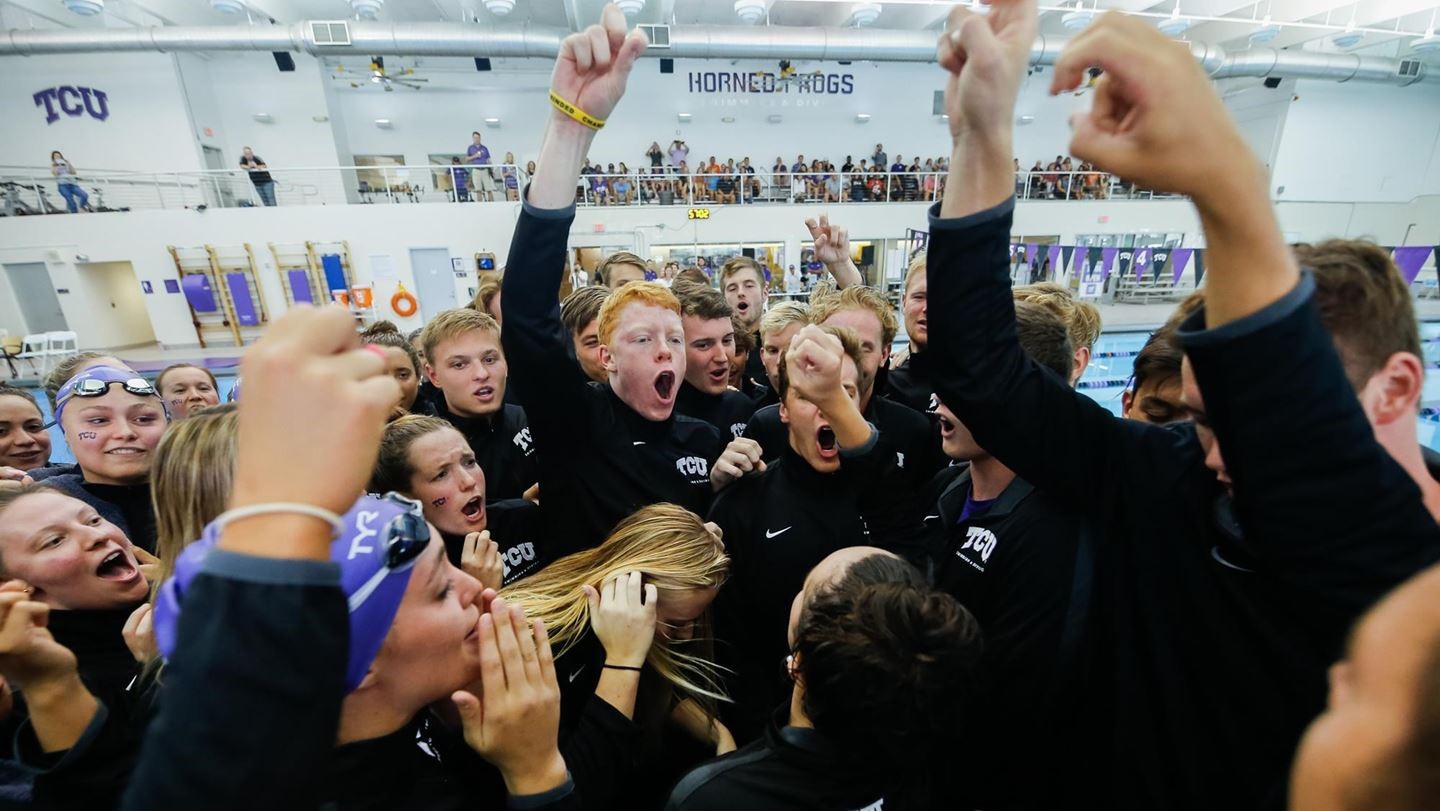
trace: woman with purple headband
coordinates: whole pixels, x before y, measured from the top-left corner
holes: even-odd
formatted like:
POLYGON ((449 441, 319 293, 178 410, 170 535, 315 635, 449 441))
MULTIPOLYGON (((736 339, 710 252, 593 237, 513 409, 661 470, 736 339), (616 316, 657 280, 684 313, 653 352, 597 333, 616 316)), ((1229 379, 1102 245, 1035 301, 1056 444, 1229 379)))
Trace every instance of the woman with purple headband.
POLYGON ((149 487, 149 475, 154 450, 169 424, 169 415, 157 390, 136 372, 105 366, 93 366, 78 373, 60 388, 56 398, 56 419, 77 461, 76 467, 33 478, 92 506, 98 513, 125 533, 135 545, 152 554, 155 547, 155 523, 149 487))

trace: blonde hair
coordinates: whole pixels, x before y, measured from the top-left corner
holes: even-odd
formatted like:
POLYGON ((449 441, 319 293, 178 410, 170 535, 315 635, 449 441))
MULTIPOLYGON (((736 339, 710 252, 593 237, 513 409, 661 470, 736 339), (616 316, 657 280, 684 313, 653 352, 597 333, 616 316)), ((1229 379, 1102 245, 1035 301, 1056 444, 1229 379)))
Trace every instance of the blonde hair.
POLYGON ((1092 348, 1101 333, 1102 327, 1101 317, 1098 308, 1088 302, 1076 299, 1070 290, 1053 282, 1041 282, 1014 288, 1013 296, 1016 301, 1025 301, 1043 306, 1061 319, 1065 326, 1073 348, 1092 348))
POLYGON ((804 303, 795 301, 782 301, 771 306, 760 320, 760 333, 762 337, 768 334, 782 331, 792 325, 804 325, 810 323, 810 306, 804 303))
POLYGON ((489 332, 498 340, 500 335, 501 328, 498 322, 490 314, 467 308, 457 308, 442 311, 424 327, 421 338, 427 363, 437 364, 436 349, 441 343, 472 331, 479 330, 489 332))
POLYGON ((812 297, 811 319, 814 324, 822 324, 829 318, 839 312, 847 310, 869 310, 877 316, 881 326, 881 351, 890 346, 898 330, 898 322, 893 307, 883 293, 876 288, 860 285, 855 285, 817 299, 812 297))
MULTIPOLYGON (((598 589, 607 579, 636 570, 660 592, 717 589, 725 580, 730 562, 722 542, 706 528, 700 517, 675 504, 661 503, 643 507, 622 521, 599 546, 564 557, 531 576, 501 590, 501 596, 523 606, 529 617, 543 619, 557 656, 563 655, 582 638, 590 626, 589 603, 581 588, 585 584, 598 589)), ((670 685, 709 707, 717 700, 728 700, 720 686, 709 649, 708 610, 697 625, 697 653, 687 653, 675 649, 676 644, 658 633, 647 655, 647 664, 670 685)))
POLYGON ((914 279, 924 276, 927 268, 927 254, 924 252, 919 252, 910 260, 904 281, 903 290, 908 293, 914 279))
POLYGON ((632 282, 612 292, 602 305, 597 316, 597 334, 601 344, 609 345, 618 325, 620 311, 629 304, 636 303, 646 306, 655 306, 670 310, 678 316, 681 312, 681 306, 678 299, 671 289, 655 282, 632 282))
POLYGON ((605 287, 610 287, 613 268, 617 265, 634 265, 643 271, 649 269, 646 261, 634 253, 623 251, 619 251, 606 257, 598 266, 597 270, 605 287))
POLYGON ((152 591, 171 575, 177 558, 186 546, 200 538, 205 526, 225 511, 231 490, 238 435, 238 404, 226 403, 194 411, 188 419, 177 422, 167 430, 156 447, 151 473, 151 498, 156 520, 157 554, 160 560, 160 576, 152 582, 152 591))
POLYGON ((719 284, 722 289, 730 277, 746 270, 754 271, 757 283, 763 289, 765 285, 765 280, 762 268, 755 259, 745 256, 733 257, 723 264, 718 275, 719 284))
POLYGON ((500 292, 502 285, 502 279, 500 273, 496 271, 487 271, 479 274, 478 279, 479 283, 472 301, 470 308, 483 313, 489 313, 491 304, 496 295, 500 292))

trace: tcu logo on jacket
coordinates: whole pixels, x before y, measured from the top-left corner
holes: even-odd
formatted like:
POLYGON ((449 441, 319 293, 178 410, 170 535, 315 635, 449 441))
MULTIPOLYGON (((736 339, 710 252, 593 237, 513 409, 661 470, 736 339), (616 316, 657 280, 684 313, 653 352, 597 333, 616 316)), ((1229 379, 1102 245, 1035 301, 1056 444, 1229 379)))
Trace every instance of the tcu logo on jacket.
POLYGON ((997 544, 997 538, 990 530, 974 526, 967 528, 967 538, 960 551, 969 550, 973 549, 978 555, 981 563, 987 563, 997 544))
POLYGON ((526 427, 514 435, 512 439, 513 443, 521 450, 523 455, 529 456, 533 450, 533 442, 529 427, 526 427))
POLYGON ((708 463, 703 457, 684 457, 676 460, 676 467, 677 471, 684 475, 703 476, 708 476, 708 463))
POLYGON ((84 113, 99 121, 104 121, 109 117, 108 98, 105 92, 85 87, 75 87, 67 85, 43 90, 32 95, 35 106, 45 108, 47 125, 59 120, 61 112, 70 117, 78 117, 84 113), (59 113, 56 109, 58 103, 59 113))

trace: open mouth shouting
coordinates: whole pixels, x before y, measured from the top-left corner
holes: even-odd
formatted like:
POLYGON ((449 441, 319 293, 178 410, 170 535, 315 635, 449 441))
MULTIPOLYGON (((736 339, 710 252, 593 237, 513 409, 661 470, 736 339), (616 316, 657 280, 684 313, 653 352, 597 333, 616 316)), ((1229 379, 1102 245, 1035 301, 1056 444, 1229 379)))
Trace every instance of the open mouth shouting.
POLYGON ((746 317, 750 308, 749 302, 741 298, 735 305, 735 310, 742 319, 746 317))
POLYGON ((828 425, 821 425, 818 429, 816 438, 819 454, 822 459, 833 459, 838 457, 840 450, 834 430, 828 425))
POLYGON ((473 396, 481 403, 492 403, 496 398, 496 388, 488 385, 479 387, 472 392, 473 396))
POLYGON ((937 412, 936 415, 939 421, 942 438, 949 438, 954 434, 956 427, 955 423, 943 414, 937 412))
POLYGON ((712 369, 707 373, 708 378, 713 387, 723 388, 729 385, 730 371, 728 363, 724 367, 712 369))
POLYGON ((141 576, 138 566, 132 557, 124 549, 116 549, 104 558, 96 569, 96 575, 103 580, 121 582, 132 582, 141 576))
POLYGON ((483 495, 478 495, 473 497, 462 505, 461 510, 462 515, 466 523, 471 525, 483 523, 486 519, 485 510, 485 501, 483 495))
POLYGON ((671 401, 675 391, 676 374, 671 370, 667 370, 659 373, 655 379, 654 386, 657 395, 661 401, 667 403, 671 401))

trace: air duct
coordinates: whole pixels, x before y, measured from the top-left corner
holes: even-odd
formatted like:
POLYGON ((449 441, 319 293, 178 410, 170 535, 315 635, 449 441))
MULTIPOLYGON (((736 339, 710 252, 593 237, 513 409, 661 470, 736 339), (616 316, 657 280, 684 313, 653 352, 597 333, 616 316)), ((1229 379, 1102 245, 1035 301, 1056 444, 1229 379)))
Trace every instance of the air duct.
MULTIPOLYGON (((195 27, 178 26, 80 29, 13 29, 0 34, 0 56, 105 52, 254 51, 298 51, 320 56, 351 54, 377 55, 538 58, 553 59, 568 30, 528 24, 490 28, 443 22, 378 22, 348 21, 349 45, 333 37, 317 44, 310 24, 195 27)), ((826 61, 934 62, 937 32, 872 29, 768 26, 760 27, 690 25, 670 27, 670 47, 653 55, 667 58, 826 61)), ((1213 78, 1266 77, 1368 82, 1406 85, 1418 82, 1440 82, 1440 71, 1409 61, 1358 55, 1258 48, 1228 53, 1215 44, 1191 43, 1192 52, 1213 78)), ((1052 65, 1068 41, 1041 35, 1032 46, 1031 65, 1052 65)))

